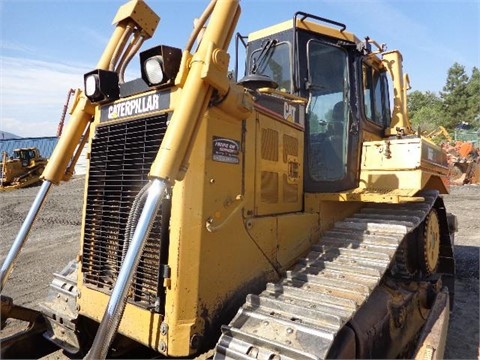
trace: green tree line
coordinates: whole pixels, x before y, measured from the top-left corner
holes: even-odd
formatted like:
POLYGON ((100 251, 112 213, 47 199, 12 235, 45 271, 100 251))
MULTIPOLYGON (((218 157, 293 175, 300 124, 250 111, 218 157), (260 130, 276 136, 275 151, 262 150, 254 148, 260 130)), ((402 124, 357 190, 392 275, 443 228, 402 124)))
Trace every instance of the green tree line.
POLYGON ((414 91, 408 94, 408 108, 410 120, 414 129, 420 128, 422 132, 428 132, 432 131, 441 125, 451 133, 458 126, 463 123, 467 123, 475 130, 480 129, 480 70, 476 67, 474 67, 470 76, 468 76, 463 65, 455 63, 449 68, 445 85, 439 94, 429 91, 424 92, 418 91, 414 91))

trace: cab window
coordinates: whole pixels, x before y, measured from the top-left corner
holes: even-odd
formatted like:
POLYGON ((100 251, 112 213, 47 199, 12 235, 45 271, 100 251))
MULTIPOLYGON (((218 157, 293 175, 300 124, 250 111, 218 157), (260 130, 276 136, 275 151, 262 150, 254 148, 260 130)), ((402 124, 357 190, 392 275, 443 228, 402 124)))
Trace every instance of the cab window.
POLYGON ((363 62, 362 70, 363 74, 363 77, 364 112, 367 119, 383 127, 388 127, 390 123, 391 117, 389 98, 388 81, 385 72, 382 72, 363 62))

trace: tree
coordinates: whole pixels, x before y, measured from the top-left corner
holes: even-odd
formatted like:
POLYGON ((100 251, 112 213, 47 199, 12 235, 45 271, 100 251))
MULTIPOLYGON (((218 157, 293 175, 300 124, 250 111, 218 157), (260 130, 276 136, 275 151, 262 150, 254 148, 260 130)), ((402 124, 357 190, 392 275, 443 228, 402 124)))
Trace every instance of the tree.
POLYGON ((415 131, 419 126, 421 130, 429 132, 433 130, 444 123, 445 120, 442 111, 443 101, 434 93, 429 91, 425 92, 415 91, 408 95, 408 103, 407 103, 410 120, 415 131))
POLYGON ((476 129, 480 128, 480 70, 474 66, 470 79, 467 84, 468 102, 468 107, 466 115, 468 122, 476 129))
POLYGON ((414 130, 420 129, 423 132, 429 133, 442 126, 446 128, 448 132, 453 133, 454 129, 460 124, 467 123, 474 129, 480 129, 480 70, 474 66, 470 79, 465 72, 465 66, 455 63, 448 71, 446 82, 440 95, 429 91, 426 92, 414 91, 408 95, 408 111, 410 120, 414 130))
POLYGON ((455 63, 448 71, 446 84, 443 88, 443 92, 441 92, 441 97, 443 100, 443 109, 445 117, 445 121, 444 126, 448 129, 453 129, 455 126, 463 121, 469 121, 468 116, 469 110, 468 112, 470 94, 467 86, 469 81, 468 75, 465 72, 465 66, 455 63))

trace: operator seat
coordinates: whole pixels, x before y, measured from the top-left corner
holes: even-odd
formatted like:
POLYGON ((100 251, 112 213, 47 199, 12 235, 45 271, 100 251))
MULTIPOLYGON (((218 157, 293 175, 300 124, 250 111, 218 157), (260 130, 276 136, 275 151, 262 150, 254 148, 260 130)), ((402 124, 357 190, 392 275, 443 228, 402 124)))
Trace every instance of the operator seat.
POLYGON ((330 136, 338 136, 343 137, 344 117, 344 103, 345 102, 341 101, 335 104, 332 111, 332 120, 330 123, 328 128, 329 128, 328 132, 330 136))
POLYGON ((343 159, 344 137, 345 116, 344 113, 344 102, 340 101, 335 104, 332 111, 332 117, 328 125, 327 136, 327 143, 326 148, 328 159, 327 158, 328 167, 331 171, 330 175, 337 179, 343 175, 344 163, 343 159))

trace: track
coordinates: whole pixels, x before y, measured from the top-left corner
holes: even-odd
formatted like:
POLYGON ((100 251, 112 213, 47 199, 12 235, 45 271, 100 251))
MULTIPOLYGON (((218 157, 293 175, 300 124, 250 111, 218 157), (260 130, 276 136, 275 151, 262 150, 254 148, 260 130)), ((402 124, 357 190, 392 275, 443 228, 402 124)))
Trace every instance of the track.
POLYGON ((228 326, 224 326, 216 350, 215 359, 233 358, 238 359, 281 359, 306 359, 325 359, 338 332, 353 316, 366 301, 389 268, 403 239, 424 220, 435 203, 436 193, 424 194, 424 202, 396 205, 370 204, 352 217, 336 223, 311 250, 305 258, 299 260, 293 269, 278 283, 269 283, 260 295, 248 295, 246 302, 228 326))

